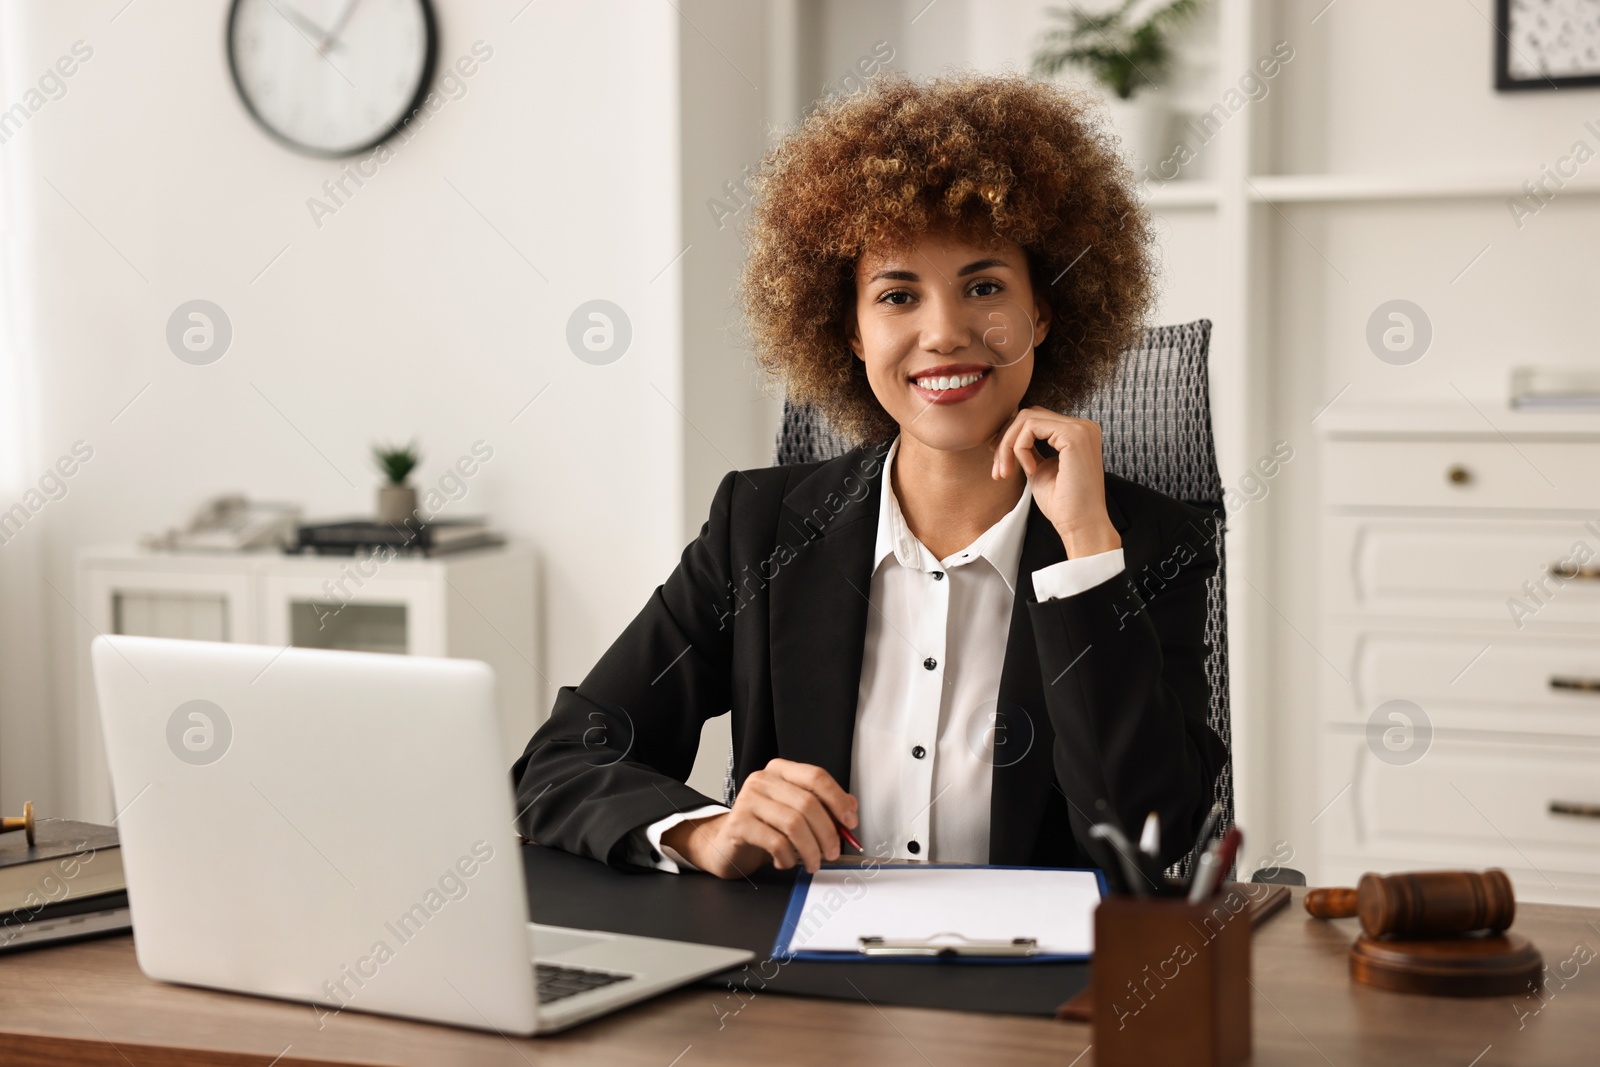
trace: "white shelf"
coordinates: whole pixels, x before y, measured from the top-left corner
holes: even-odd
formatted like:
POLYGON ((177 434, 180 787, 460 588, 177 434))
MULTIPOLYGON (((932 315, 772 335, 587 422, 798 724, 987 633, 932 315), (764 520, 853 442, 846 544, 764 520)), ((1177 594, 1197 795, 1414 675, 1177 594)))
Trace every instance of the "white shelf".
MULTIPOLYGON (((1267 203, 1316 203, 1442 199, 1496 199, 1527 196, 1523 184, 1529 177, 1503 174, 1397 173, 1393 174, 1345 174, 1255 175, 1246 178, 1248 196, 1253 201, 1267 203)), ((1581 180, 1570 180, 1558 191, 1560 196, 1600 194, 1600 180, 1585 177, 1581 180)))
POLYGON ((1317 429, 1330 438, 1372 438, 1427 437, 1515 439, 1558 438, 1600 440, 1600 411, 1512 409, 1503 398, 1472 397, 1470 406, 1465 400, 1454 403, 1419 401, 1341 406, 1337 403, 1317 418, 1317 429))
MULTIPOLYGON (((1244 178, 1244 196, 1251 202, 1269 204, 1354 203, 1363 202, 1521 198, 1527 195, 1522 186, 1527 177, 1483 174, 1394 174, 1341 174, 1251 175, 1244 178)), ((1223 193, 1216 180, 1176 180, 1145 185, 1143 202, 1152 209, 1215 209, 1223 193)), ((1562 196, 1600 196, 1600 178, 1568 181, 1558 193, 1562 196)))
POLYGON ((1146 206, 1155 209, 1190 208, 1215 209, 1221 192, 1216 182, 1208 180, 1174 180, 1166 182, 1150 184, 1144 188, 1144 202, 1146 206))

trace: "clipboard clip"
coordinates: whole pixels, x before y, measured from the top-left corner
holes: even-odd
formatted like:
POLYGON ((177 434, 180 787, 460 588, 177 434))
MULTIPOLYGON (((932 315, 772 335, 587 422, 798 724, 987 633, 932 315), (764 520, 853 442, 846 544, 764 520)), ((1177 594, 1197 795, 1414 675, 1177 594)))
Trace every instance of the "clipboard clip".
POLYGON ((925 938, 894 939, 874 936, 863 936, 858 939, 859 952, 869 956, 934 957, 979 956, 986 957, 1026 957, 1038 954, 1037 939, 1031 937, 1007 939, 970 939, 958 933, 938 933, 925 938))

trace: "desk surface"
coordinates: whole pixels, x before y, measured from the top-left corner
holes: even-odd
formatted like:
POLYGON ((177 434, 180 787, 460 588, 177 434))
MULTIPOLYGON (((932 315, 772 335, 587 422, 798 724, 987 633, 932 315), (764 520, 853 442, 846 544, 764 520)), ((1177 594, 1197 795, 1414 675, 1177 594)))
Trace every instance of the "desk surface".
MULTIPOLYGON (((7 1064, 176 1065, 437 1064, 551 1065, 603 1063, 655 1067, 764 1063, 850 1065, 983 1063, 990 1067, 1037 1063, 1088 1067, 1089 1026, 1031 1017, 951 1012, 766 994, 739 1003, 708 987, 691 987, 555 1036, 519 1040, 347 1012, 319 1023, 309 1007, 159 984, 139 973, 129 936, 0 956, 0 1059, 7 1064)), ((1594 1063, 1600 1028, 1600 909, 1522 905, 1515 927, 1541 949, 1552 976, 1542 996, 1456 1000, 1393 994, 1354 985, 1347 978, 1346 950, 1357 929, 1354 919, 1325 924, 1307 918, 1296 901, 1256 932, 1253 962, 1255 1065, 1304 1064, 1482 1067, 1594 1063)))

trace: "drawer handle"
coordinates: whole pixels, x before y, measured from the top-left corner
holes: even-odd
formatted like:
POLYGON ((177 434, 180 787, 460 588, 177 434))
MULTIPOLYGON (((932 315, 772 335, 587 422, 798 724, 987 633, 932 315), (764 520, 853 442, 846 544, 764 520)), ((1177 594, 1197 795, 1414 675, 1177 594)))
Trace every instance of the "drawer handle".
POLYGON ((1550 676, 1549 685, 1550 689, 1590 692, 1600 692, 1600 678, 1590 678, 1571 676, 1550 676))
POLYGON ((1576 802, 1560 801, 1550 801, 1548 809, 1551 815, 1562 815, 1590 819, 1600 819, 1600 804, 1588 804, 1576 802))
POLYGON ((1600 581, 1600 564, 1589 564, 1583 565, 1569 564, 1563 561, 1549 564, 1548 572, 1553 576, 1568 580, 1600 581))
POLYGON ((1453 485, 1462 486, 1469 484, 1473 481, 1473 475, 1470 469, 1460 464, 1452 464, 1446 471, 1447 480, 1453 485))

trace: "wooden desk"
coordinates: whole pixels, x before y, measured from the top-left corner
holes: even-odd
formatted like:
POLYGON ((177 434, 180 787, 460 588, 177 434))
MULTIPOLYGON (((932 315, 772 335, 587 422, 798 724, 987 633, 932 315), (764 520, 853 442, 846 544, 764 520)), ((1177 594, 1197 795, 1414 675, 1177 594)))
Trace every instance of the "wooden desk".
MULTIPOLYGON (((1029 1064, 1088 1067, 1089 1027, 1030 1017, 983 1015, 758 994, 733 1015, 735 1001, 723 989, 695 986, 552 1037, 519 1040, 347 1012, 319 1023, 310 1007, 158 984, 138 972, 130 936, 0 956, 0 1062, 19 1067, 70 1064, 147 1067, 292 1067, 309 1064, 528 1065, 591 1064, 694 1067, 775 1063, 821 1066, 982 1063, 989 1067, 1029 1064)), ((1356 931, 1355 919, 1323 924, 1305 916, 1296 900, 1256 933, 1254 961, 1254 1064, 1447 1065, 1451 1067, 1592 1064, 1600 1041, 1600 909, 1524 905, 1514 927, 1541 948, 1552 976, 1566 959, 1567 981, 1552 977, 1542 997, 1436 1000, 1354 986, 1347 978, 1345 949, 1356 931)))

